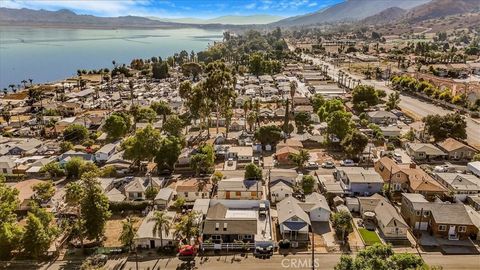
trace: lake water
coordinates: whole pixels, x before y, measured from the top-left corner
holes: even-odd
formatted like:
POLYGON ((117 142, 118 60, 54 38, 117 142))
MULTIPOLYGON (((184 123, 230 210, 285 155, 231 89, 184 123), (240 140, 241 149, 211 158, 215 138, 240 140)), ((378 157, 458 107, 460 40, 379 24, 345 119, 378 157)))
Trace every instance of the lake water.
POLYGON ((222 31, 195 29, 151 29, 145 30, 121 29, 117 30, 67 29, 37 28, 0 27, 0 90, 11 84, 19 85, 22 80, 33 79, 34 83, 48 82, 61 79, 75 75, 78 69, 97 69, 106 67, 112 70, 112 60, 119 64, 129 64, 133 58, 148 58, 155 56, 164 58, 182 50, 198 52, 205 49, 209 44, 222 39, 222 31))

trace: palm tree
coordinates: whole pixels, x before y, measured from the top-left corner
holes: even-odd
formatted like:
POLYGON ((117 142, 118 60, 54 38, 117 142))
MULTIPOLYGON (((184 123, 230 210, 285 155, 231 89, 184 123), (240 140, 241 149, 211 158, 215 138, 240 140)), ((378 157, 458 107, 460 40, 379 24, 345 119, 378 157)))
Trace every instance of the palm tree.
POLYGON ((291 81, 290 84, 290 95, 292 102, 292 106, 291 108, 293 113, 294 109, 294 98, 296 91, 298 87, 298 85, 296 81, 291 81))
POLYGON ((171 225, 171 217, 167 216, 165 211, 161 212, 162 211, 155 211, 152 217, 150 217, 148 221, 150 222, 154 222, 154 226, 152 232, 154 236, 158 235, 160 236, 161 246, 163 249, 163 234, 164 232, 166 236, 168 236, 170 231, 171 225))
POLYGON ((198 217, 198 213, 194 211, 192 211, 182 216, 180 220, 176 225, 175 223, 175 235, 182 237, 188 241, 190 240, 192 236, 196 236, 198 234, 199 230, 198 224, 197 221, 198 217))
POLYGON ((134 243, 134 239, 136 234, 136 230, 134 227, 134 221, 131 217, 127 217, 127 219, 121 223, 123 224, 122 228, 122 231, 119 237, 119 239, 125 247, 126 245, 131 252, 134 243))
MULTIPOLYGON (((250 106, 251 104, 250 105, 250 100, 245 100, 243 104, 244 116, 246 118, 247 118, 247 114, 250 106)), ((247 121, 244 121, 245 127, 244 127, 246 131, 247 121)))
POLYGON ((299 169, 303 169, 305 162, 306 162, 310 159, 310 155, 308 151, 303 149, 301 149, 298 154, 296 154, 294 153, 289 156, 289 159, 295 163, 299 169))

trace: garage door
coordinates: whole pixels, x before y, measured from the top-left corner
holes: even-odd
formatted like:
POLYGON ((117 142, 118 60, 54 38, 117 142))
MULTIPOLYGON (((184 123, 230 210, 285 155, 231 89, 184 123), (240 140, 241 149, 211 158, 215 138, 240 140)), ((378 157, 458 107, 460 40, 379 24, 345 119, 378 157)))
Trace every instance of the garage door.
POLYGON ((415 225, 415 229, 426 230, 427 230, 428 224, 428 222, 416 222, 415 225))

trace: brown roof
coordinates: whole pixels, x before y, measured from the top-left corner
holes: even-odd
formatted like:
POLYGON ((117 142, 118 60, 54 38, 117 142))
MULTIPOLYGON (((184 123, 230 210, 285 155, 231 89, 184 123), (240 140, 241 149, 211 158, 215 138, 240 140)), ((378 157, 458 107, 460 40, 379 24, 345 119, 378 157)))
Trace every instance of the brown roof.
POLYGON ((453 138, 447 138, 445 141, 438 143, 439 146, 445 150, 450 152, 464 147, 468 148, 473 151, 474 151, 474 149, 457 140, 453 138))
POLYGON ((298 154, 299 152, 298 150, 292 147, 288 146, 285 146, 281 148, 276 151, 276 155, 288 154, 292 153, 290 154, 298 154))
POLYGON ((406 168, 401 170, 407 174, 410 182, 411 189, 417 192, 421 191, 434 192, 444 192, 447 190, 441 186, 441 185, 425 172, 419 168, 406 168))
POLYGON ((392 173, 390 174, 394 174, 401 171, 401 169, 398 165, 394 160, 387 156, 383 156, 385 157, 380 158, 377 162, 381 164, 388 170, 392 173))
POLYGON ((176 185, 176 191, 179 192, 207 192, 211 190, 212 186, 210 183, 203 180, 199 180, 195 178, 194 178, 182 181, 178 181, 176 185))

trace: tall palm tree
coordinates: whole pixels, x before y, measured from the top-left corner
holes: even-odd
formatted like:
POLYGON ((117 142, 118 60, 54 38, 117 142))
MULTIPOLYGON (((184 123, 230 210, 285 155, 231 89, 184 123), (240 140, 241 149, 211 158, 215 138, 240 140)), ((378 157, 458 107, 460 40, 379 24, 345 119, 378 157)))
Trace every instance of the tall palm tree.
MULTIPOLYGON (((245 100, 243 104, 244 116, 246 120, 248 112, 248 111, 250 107, 250 102, 249 100, 245 100)), ((245 126, 244 128, 246 131, 247 121, 244 121, 245 126)))
POLYGON ((179 222, 175 224, 175 235, 176 235, 185 239, 189 241, 192 237, 197 235, 199 231, 199 227, 197 221, 198 217, 198 213, 194 211, 192 211, 182 216, 179 222))
POLYGON ((291 104, 292 105, 291 110, 293 113, 294 109, 294 98, 296 91, 298 87, 298 85, 296 81, 291 81, 290 84, 290 96, 292 101, 291 104))
POLYGON ((152 217, 149 218, 149 222, 154 222, 154 226, 152 232, 154 236, 158 235, 160 236, 161 246, 163 249, 163 233, 165 233, 165 235, 168 235, 170 231, 171 225, 171 217, 167 216, 165 211, 155 211, 152 217))
POLYGON ((134 221, 131 217, 127 217, 126 221, 122 221, 122 231, 119 237, 119 239, 125 247, 126 245, 131 252, 134 243, 134 239, 136 234, 136 230, 134 227, 134 221))

